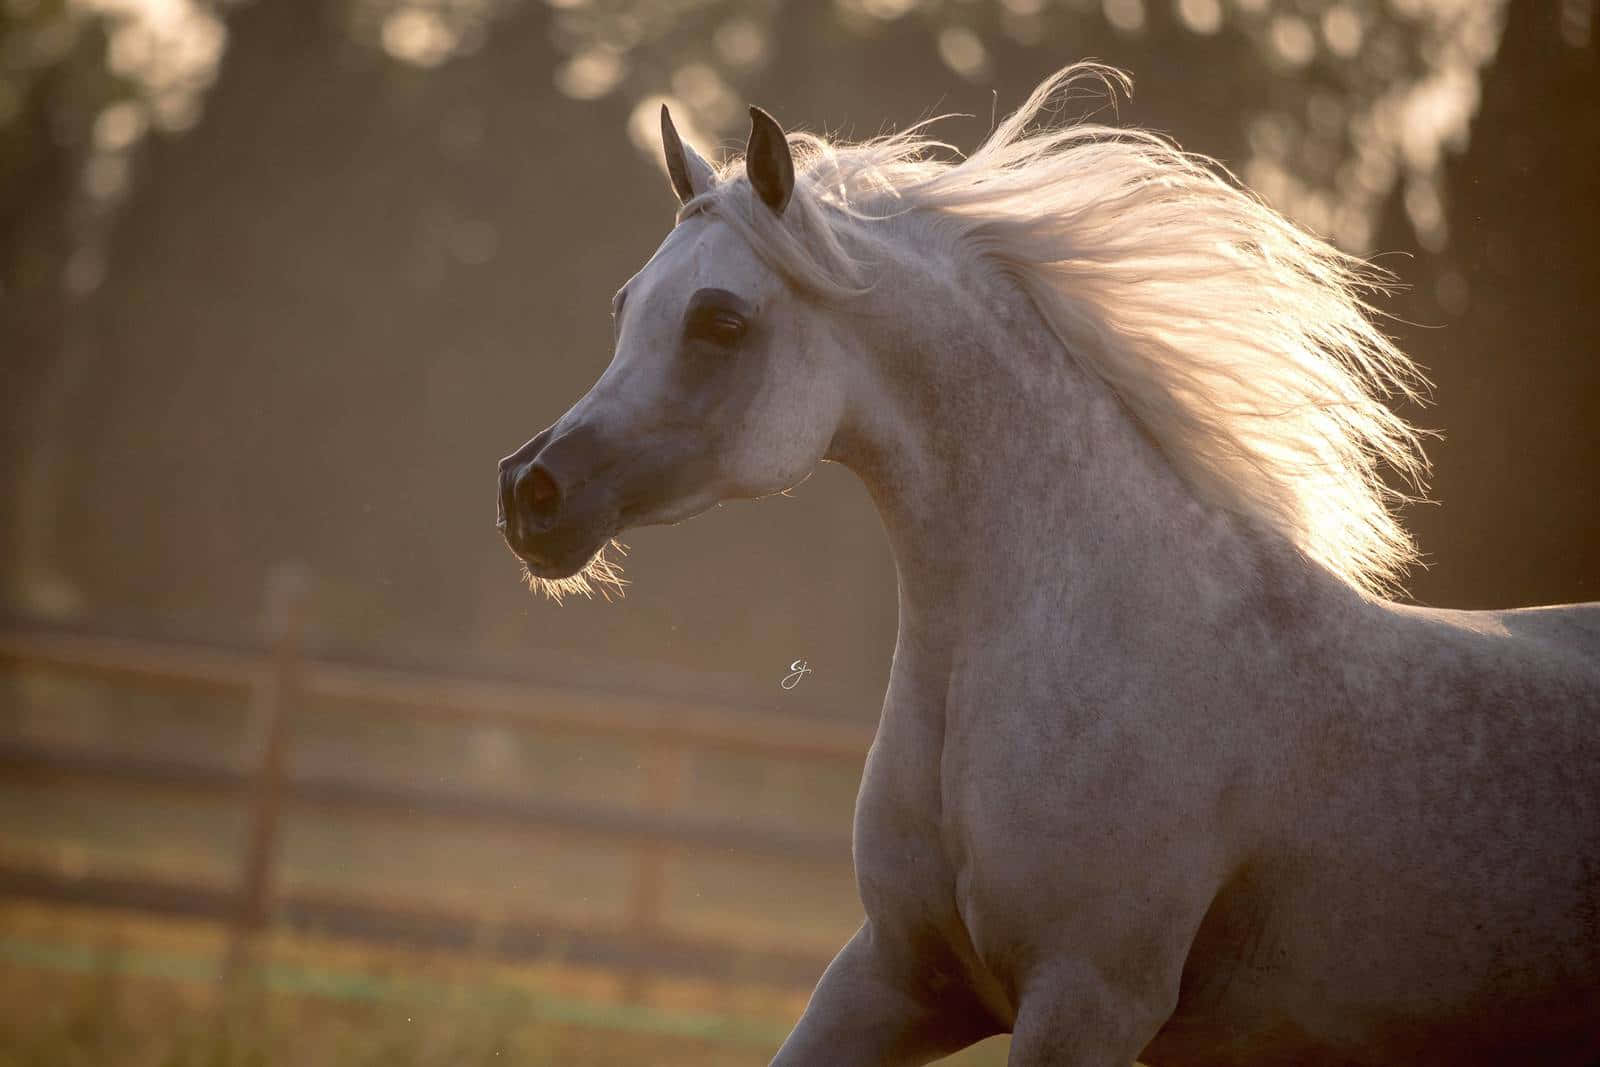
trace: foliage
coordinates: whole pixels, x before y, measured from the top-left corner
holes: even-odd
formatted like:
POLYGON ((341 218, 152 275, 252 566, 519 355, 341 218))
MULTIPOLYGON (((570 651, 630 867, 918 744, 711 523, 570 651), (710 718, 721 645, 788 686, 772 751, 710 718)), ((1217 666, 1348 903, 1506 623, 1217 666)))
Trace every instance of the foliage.
POLYGON ((161 4, 129 0, 7 0, 0 28, 0 205, 0 283, 22 290, 58 283, 71 295, 92 292, 102 276, 108 217, 127 191, 133 152, 151 128, 172 132, 187 130, 198 120, 201 98, 215 76, 226 39, 223 21, 206 0, 183 0, 161 4))
MULTIPOLYGON (((1404 183, 1406 209, 1422 245, 1437 252, 1446 243, 1442 166, 1446 153, 1463 149, 1478 102, 1481 72, 1496 52, 1504 20, 1505 0, 1211 0, 1173 0, 1170 12, 1155 9, 1168 0, 1019 0, 962 4, 925 0, 834 0, 834 16, 843 28, 858 35, 919 21, 931 29, 941 60, 955 75, 983 85, 993 79, 996 44, 1054 54, 1055 42, 1083 40, 1094 24, 1130 37, 1153 31, 1159 19, 1172 21, 1192 40, 1230 33, 1248 40, 1258 71, 1229 74, 1262 83, 1265 91, 1254 109, 1242 116, 1252 150, 1243 175, 1258 192, 1309 228, 1360 254, 1369 250, 1378 212, 1398 181, 1404 183)), ((742 116, 736 89, 749 83, 779 45, 776 24, 784 6, 776 0, 683 0, 667 5, 650 0, 560 1, 557 40, 570 57, 554 75, 563 93, 590 100, 617 91, 641 99, 632 126, 640 146, 654 149, 651 124, 660 95, 669 97, 685 120, 715 134, 727 134, 742 116)), ((395 9, 414 12, 434 6, 401 0, 395 9)))
MULTIPOLYGON (((899 0, 835 0, 832 17, 848 32, 862 34, 917 21, 931 28, 941 60, 957 76, 981 83, 992 77, 997 42, 1034 50, 1081 37, 1092 22, 1135 37, 1161 18, 1173 19, 1193 39, 1228 33, 1248 39, 1268 89, 1257 110, 1242 117, 1252 150, 1243 176, 1268 199, 1355 252, 1367 251, 1381 202, 1403 180, 1408 213, 1424 246, 1438 250, 1446 238, 1440 166, 1446 152, 1463 148, 1477 103, 1480 74, 1499 42, 1506 0, 1231 0, 1175 0, 1171 12, 1157 11, 1144 0, 1007 0, 963 4, 899 0)), ((66 216, 90 218, 113 207, 127 188, 131 154, 150 129, 176 133, 194 126, 226 45, 225 6, 217 0, 7 0, 7 19, 0 31, 0 193, 0 202, 20 206, 39 175, 78 174, 77 195, 66 216)), ((636 101, 635 137, 653 149, 651 117, 660 98, 670 97, 693 139, 728 133, 741 116, 739 90, 750 85, 776 49, 781 0, 547 0, 555 10, 554 39, 567 58, 550 74, 563 93, 581 100, 623 94, 636 101)), ((531 0, 349 0, 338 10, 352 39, 410 65, 427 68, 471 56, 504 18, 531 0)), ((75 243, 89 246, 63 277, 70 289, 91 290, 100 275, 96 227, 79 221, 75 243)), ((25 250, 34 245, 14 215, 0 223, 0 247, 25 250)), ((32 255, 8 266, 11 284, 46 262, 32 255)))

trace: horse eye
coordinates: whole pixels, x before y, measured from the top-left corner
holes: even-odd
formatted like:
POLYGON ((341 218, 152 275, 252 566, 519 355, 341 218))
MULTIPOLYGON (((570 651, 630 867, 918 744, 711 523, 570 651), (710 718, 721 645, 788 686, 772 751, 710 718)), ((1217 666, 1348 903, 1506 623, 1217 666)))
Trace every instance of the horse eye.
POLYGON ((746 322, 742 316, 724 309, 716 309, 707 311, 692 318, 689 324, 688 334, 691 338, 708 341, 723 347, 731 347, 742 339, 747 327, 746 322))

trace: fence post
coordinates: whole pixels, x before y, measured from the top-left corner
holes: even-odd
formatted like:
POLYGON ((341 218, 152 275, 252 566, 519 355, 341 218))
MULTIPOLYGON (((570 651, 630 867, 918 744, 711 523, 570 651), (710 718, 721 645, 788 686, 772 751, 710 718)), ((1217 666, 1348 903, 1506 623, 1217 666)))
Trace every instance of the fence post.
POLYGON ((274 569, 265 582, 263 630, 271 651, 271 666, 255 680, 254 715, 260 735, 260 756, 249 800, 249 832, 229 939, 224 978, 227 985, 234 986, 247 968, 257 936, 268 925, 281 809, 287 769, 291 722, 298 689, 300 643, 305 599, 309 584, 307 573, 297 565, 285 564, 274 569))
MULTIPOLYGON (((648 946, 661 931, 667 885, 666 868, 670 849, 663 843, 653 841, 639 845, 633 887, 629 902, 628 922, 630 931, 642 947, 648 946)), ((686 771, 687 753, 680 744, 659 741, 650 749, 647 759, 647 775, 644 801, 649 811, 656 814, 665 814, 675 810, 679 803, 686 771)), ((623 994, 629 999, 642 1000, 648 967, 641 965, 630 969, 623 994)))

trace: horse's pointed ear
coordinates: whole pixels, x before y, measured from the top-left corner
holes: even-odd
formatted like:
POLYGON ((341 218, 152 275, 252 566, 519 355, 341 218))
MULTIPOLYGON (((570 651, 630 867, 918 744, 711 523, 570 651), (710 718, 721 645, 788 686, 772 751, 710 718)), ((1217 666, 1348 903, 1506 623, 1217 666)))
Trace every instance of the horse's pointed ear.
POLYGON ((759 107, 752 106, 748 109, 753 123, 746 151, 746 172, 753 189, 775 214, 781 215, 789 203, 794 187, 794 170, 792 157, 785 133, 774 118, 759 107))
POLYGON ((714 171, 711 165, 692 148, 681 140, 672 121, 667 105, 663 102, 660 114, 662 140, 668 174, 680 203, 685 203, 695 196, 708 190, 714 182, 714 171))

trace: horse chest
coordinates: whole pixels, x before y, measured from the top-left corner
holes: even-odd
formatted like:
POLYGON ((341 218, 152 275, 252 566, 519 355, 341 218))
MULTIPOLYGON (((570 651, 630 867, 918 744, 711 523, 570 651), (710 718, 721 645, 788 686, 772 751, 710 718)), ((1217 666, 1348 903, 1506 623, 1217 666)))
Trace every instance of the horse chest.
POLYGON ((899 944, 916 970, 940 975, 941 984, 958 985, 972 994, 988 1016, 1008 1020, 1012 1013, 1007 976, 992 965, 1009 953, 993 953, 993 945, 1013 942, 1027 915, 1003 889, 997 893, 996 875, 1004 882, 1011 868, 990 866, 996 858, 992 846, 1005 839, 1023 846, 1009 851, 1024 852, 1025 822, 1011 823, 981 797, 981 783, 993 767, 935 716, 898 715, 891 701, 864 773, 855 823, 855 858, 862 901, 872 924, 899 944))
POLYGON ((916 726, 902 727, 887 716, 864 773, 855 822, 856 873, 863 904, 875 929, 896 947, 902 967, 930 985, 951 995, 950 1010, 1009 1021, 1013 1008, 997 980, 980 959, 968 929, 968 879, 961 869, 959 847, 953 848, 942 783, 941 748, 937 735, 916 726))
POLYGON ((960 926, 962 940, 968 940, 967 930, 975 915, 972 838, 974 828, 959 810, 952 810, 950 794, 944 789, 936 753, 923 773, 869 773, 864 779, 855 826, 857 873, 865 903, 875 920, 933 927, 947 934, 960 926))
POLYGON ((943 926, 954 916, 951 900, 954 873, 941 836, 938 751, 915 743, 894 744, 886 732, 875 745, 864 774, 855 819, 855 856, 858 882, 868 914, 875 922, 943 926))

